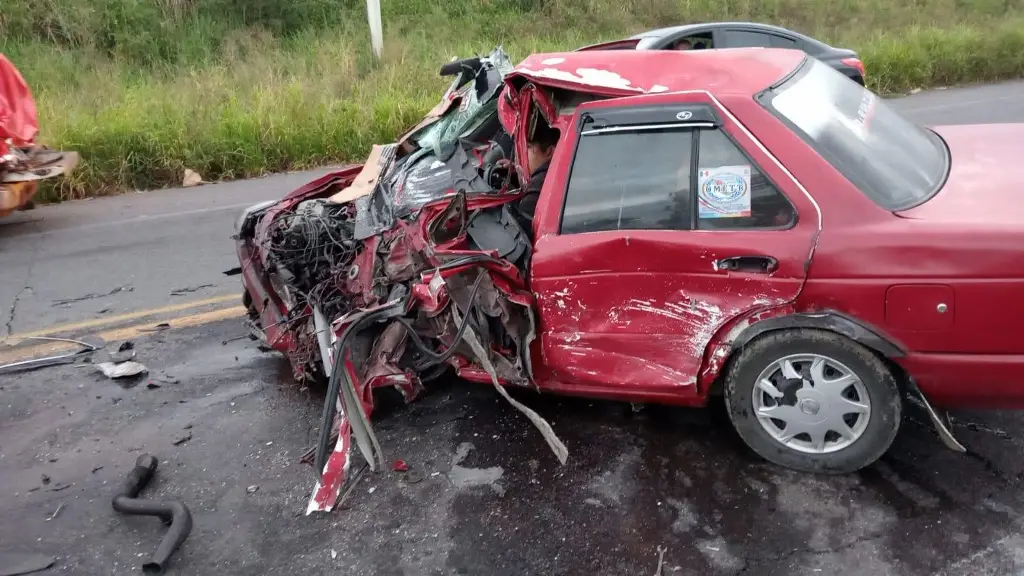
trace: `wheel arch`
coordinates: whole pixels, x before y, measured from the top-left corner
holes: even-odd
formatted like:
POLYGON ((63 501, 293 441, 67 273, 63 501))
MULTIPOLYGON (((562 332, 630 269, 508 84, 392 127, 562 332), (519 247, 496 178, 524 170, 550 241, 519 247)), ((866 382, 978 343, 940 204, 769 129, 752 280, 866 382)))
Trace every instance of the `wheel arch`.
POLYGON ((857 319, 837 311, 829 311, 806 313, 795 313, 772 317, 752 323, 736 336, 732 343, 733 350, 745 345, 755 338, 770 331, 804 328, 814 328, 833 332, 854 340, 886 358, 902 358, 906 353, 905 349, 892 339, 873 327, 857 319))
POLYGON ((895 359, 905 356, 906 350, 901 344, 878 329, 849 315, 833 310, 814 312, 789 312, 756 320, 749 316, 740 317, 722 327, 709 344, 700 374, 700 382, 709 395, 720 394, 722 389, 722 376, 727 372, 734 358, 741 349, 755 339, 772 332, 805 328, 828 331, 848 338, 864 346, 876 354, 894 373, 898 380, 905 375, 895 359))

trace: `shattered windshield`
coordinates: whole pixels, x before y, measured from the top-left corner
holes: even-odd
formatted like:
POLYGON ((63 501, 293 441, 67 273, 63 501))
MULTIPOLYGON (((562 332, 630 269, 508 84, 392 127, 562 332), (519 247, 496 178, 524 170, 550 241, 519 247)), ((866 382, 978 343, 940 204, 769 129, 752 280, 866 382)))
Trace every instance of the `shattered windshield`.
POLYGON ((393 226, 395 219, 405 217, 430 202, 461 190, 468 192, 489 192, 491 188, 481 172, 481 156, 489 147, 489 142, 501 128, 497 120, 497 97, 503 87, 504 76, 514 68, 502 48, 498 47, 486 57, 479 60, 482 66, 476 76, 468 79, 457 77, 442 98, 449 99, 454 93, 461 96, 460 107, 448 111, 434 122, 411 135, 410 140, 418 145, 418 150, 396 159, 394 147, 389 145, 386 165, 382 177, 369 196, 357 200, 358 212, 355 237, 361 239, 377 234, 393 226))
POLYGON ((440 155, 442 146, 453 143, 458 139, 472 132, 491 116, 497 113, 497 100, 495 96, 502 86, 503 79, 513 68, 512 62, 500 46, 487 57, 480 60, 484 63, 484 72, 487 76, 486 90, 482 95, 478 93, 476 82, 468 82, 460 88, 455 84, 461 80, 456 79, 445 94, 458 93, 462 98, 459 108, 450 112, 431 125, 426 127, 412 138, 420 147, 432 149, 436 155, 440 155))

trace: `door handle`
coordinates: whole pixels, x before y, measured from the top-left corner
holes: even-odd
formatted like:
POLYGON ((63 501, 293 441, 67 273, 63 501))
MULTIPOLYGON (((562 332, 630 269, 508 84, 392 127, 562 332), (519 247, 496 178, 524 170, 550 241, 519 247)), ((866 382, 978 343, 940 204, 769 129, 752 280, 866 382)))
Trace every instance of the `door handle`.
POLYGON ((731 271, 768 274, 775 271, 778 266, 778 262, 775 258, 768 256, 735 256, 716 260, 714 263, 715 269, 719 271, 731 271))

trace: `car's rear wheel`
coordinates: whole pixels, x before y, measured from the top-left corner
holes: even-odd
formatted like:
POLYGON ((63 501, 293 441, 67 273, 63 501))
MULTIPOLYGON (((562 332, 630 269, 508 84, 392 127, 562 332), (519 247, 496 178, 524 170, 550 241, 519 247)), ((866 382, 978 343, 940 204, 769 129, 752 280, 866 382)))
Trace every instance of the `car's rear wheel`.
POLYGON ((725 381, 725 396, 730 418, 741 437, 760 456, 779 465, 803 471, 825 473, 848 473, 873 463, 889 448, 899 428, 902 406, 896 381, 887 366, 868 349, 845 337, 822 330, 797 329, 770 333, 749 343, 732 362, 725 381))

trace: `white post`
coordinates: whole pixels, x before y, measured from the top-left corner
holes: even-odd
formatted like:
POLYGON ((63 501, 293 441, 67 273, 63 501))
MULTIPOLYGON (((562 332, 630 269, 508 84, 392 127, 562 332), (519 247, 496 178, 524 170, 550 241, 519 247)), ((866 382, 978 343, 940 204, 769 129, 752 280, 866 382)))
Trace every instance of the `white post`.
POLYGON ((377 60, 381 60, 383 45, 380 0, 366 0, 367 4, 367 10, 371 39, 371 44, 374 55, 377 60))

